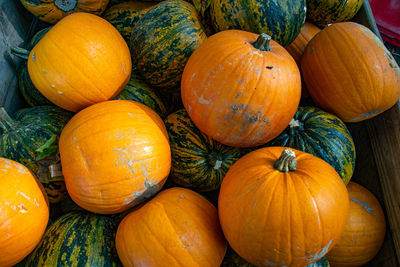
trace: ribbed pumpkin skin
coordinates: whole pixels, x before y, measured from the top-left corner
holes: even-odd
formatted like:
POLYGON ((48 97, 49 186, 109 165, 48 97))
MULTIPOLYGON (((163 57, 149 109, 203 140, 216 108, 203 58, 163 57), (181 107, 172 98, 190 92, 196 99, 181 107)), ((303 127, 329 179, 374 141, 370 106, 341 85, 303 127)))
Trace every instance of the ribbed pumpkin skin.
POLYGON ((56 220, 46 231, 41 242, 29 257, 26 262, 26 266, 105 266, 121 266, 120 262, 116 253, 114 245, 116 226, 111 218, 84 212, 75 211, 64 215, 56 220))
POLYGON ((130 1, 111 6, 109 9, 107 9, 103 16, 106 20, 110 22, 121 34, 126 41, 129 42, 132 31, 140 17, 146 12, 153 6, 158 2, 148 2, 134 1, 130 1))
POLYGON ((64 177, 68 192, 72 199, 80 206, 85 209, 96 213, 107 214, 119 213, 151 197, 161 189, 170 171, 171 155, 168 137, 163 121, 156 113, 146 106, 138 102, 125 100, 112 100, 93 105, 83 110, 74 116, 62 131, 59 144, 64 177))
POLYGON ((329 24, 350 20, 358 12, 362 5, 364 0, 307 0, 307 20, 308 20, 321 27, 324 27, 329 24))
POLYGON ((370 261, 377 254, 383 243, 386 231, 386 225, 384 213, 377 199, 371 192, 364 187, 351 181, 347 186, 350 202, 350 215, 343 234, 338 242, 332 250, 328 253, 327 257, 334 266, 362 266, 370 261))
POLYGON ((226 145, 238 147, 254 147, 268 142, 280 134, 286 127, 295 113, 300 100, 301 82, 299 70, 294 60, 285 49, 271 39, 271 51, 262 51, 256 48, 251 44, 257 40, 257 34, 236 30, 230 30, 217 33, 210 37, 193 53, 185 67, 182 78, 181 89, 182 101, 194 124, 203 132, 215 140, 226 145))
POLYGON ((295 60, 299 67, 301 66, 301 58, 304 52, 306 47, 309 42, 320 30, 319 28, 311 23, 307 22, 305 22, 301 29, 300 33, 293 42, 289 44, 286 48, 287 50, 295 60))
POLYGON ((241 156, 241 150, 223 145, 213 140, 204 134, 194 125, 186 111, 182 109, 171 114, 165 119, 165 123, 170 139, 172 158, 171 177, 173 181, 179 185, 192 188, 198 191, 211 191, 219 188, 226 173, 235 161, 236 162, 241 156))
POLYGON ((101 15, 105 9, 109 2, 109 0, 67 0, 69 1, 61 0, 20 0, 26 9, 41 20, 49 23, 54 24, 64 17, 72 13, 81 12, 91 13, 97 15, 101 15))
POLYGON ((125 267, 132 266, 144 266, 148 267, 155 266, 194 266, 203 267, 220 266, 226 250, 227 245, 220 228, 218 220, 218 214, 216 208, 202 196, 188 189, 175 187, 162 191, 154 198, 138 209, 133 211, 123 219, 118 228, 116 236, 116 246, 119 258, 125 267))
POLYGON ((338 117, 314 107, 299 107, 290 124, 279 136, 267 144, 269 146, 281 146, 294 148, 301 151, 309 153, 322 159, 331 165, 338 173, 341 177, 344 183, 348 184, 352 176, 355 166, 355 161, 356 153, 353 140, 346 126, 338 117))
POLYGON ((40 184, 28 169, 23 165, 11 160, 0 158, 0 255, 0 266, 8 267, 18 263, 30 253, 40 241, 48 223, 49 213, 49 209, 46 197, 40 184))
POLYGON ((269 147, 256 150, 244 156, 231 167, 221 185, 218 205, 220 222, 225 236, 230 246, 243 258, 247 261, 258 266, 304 266, 319 260, 335 245, 343 231, 348 217, 349 205, 347 190, 336 171, 326 162, 310 154, 292 149, 296 155, 297 169, 286 173, 280 172, 272 166, 282 154, 284 147, 269 147))
POLYGON ((128 81, 131 73, 131 61, 128 46, 118 31, 107 21, 97 16, 86 13, 76 13, 66 17, 54 26, 39 42, 31 51, 28 60, 28 71, 34 85, 45 97, 55 104, 67 110, 76 112, 90 105, 113 98, 124 88, 128 81), (55 62, 63 62, 63 64, 55 64, 55 62))
POLYGON ((236 29, 256 33, 265 33, 271 36, 273 40, 284 46, 288 45, 298 36, 305 21, 306 15, 306 0, 300 0, 295 1, 289 0, 252 0, 248 1, 230 0, 212 0, 210 8, 211 20, 213 24, 214 28, 217 32, 230 29, 236 29))
POLYGON ((167 114, 167 111, 165 106, 161 99, 158 95, 155 90, 146 83, 143 78, 134 71, 133 71, 130 79, 128 83, 125 87, 115 98, 117 100, 131 100, 139 102, 149 107, 158 114, 161 118, 165 118, 167 114))
POLYGON ((392 107, 400 97, 400 72, 399 67, 393 57, 380 40, 367 27, 351 22, 343 22, 334 24, 320 31, 309 43, 302 58, 301 66, 303 77, 312 98, 317 105, 323 109, 338 116, 345 122, 359 122, 373 117, 392 107))
POLYGON ((162 88, 172 88, 179 84, 185 64, 195 49, 207 38, 203 27, 200 22, 195 8, 190 4, 181 0, 166 0, 153 7, 140 18, 132 32, 130 43, 130 50, 132 54, 132 60, 140 73, 150 85, 162 88))

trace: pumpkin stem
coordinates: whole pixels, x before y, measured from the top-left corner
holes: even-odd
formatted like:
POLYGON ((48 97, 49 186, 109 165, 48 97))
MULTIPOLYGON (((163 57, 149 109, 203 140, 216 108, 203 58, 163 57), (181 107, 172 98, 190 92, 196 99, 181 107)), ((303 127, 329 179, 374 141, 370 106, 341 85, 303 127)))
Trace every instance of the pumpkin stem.
POLYGON ((8 114, 4 108, 5 107, 0 107, 0 127, 3 131, 4 132, 11 132, 14 127, 15 122, 14 121, 8 114))
POLYGON ((296 156, 294 152, 290 149, 285 149, 282 153, 278 160, 274 163, 274 168, 282 172, 287 172, 296 170, 297 162, 295 159, 296 156))
POLYGON ((252 44, 255 48, 260 50, 263 51, 270 51, 270 40, 272 39, 271 36, 268 35, 264 33, 261 33, 258 37, 256 41, 253 43, 252 44))
POLYGON ((12 46, 11 49, 11 53, 16 56, 23 59, 28 60, 30 52, 30 51, 23 48, 18 47, 16 46, 12 46))
POLYGON ((218 170, 220 168, 223 161, 222 162, 222 158, 218 152, 217 154, 214 150, 213 152, 211 152, 208 158, 208 163, 213 169, 218 170))

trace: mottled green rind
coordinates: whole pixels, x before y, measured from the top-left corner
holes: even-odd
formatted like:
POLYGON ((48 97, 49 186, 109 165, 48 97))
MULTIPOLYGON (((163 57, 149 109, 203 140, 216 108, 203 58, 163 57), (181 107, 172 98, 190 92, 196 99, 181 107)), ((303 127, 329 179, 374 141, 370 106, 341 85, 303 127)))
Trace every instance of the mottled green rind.
POLYGON ((294 1, 290 0, 212 0, 210 10, 211 20, 213 24, 214 28, 217 32, 230 29, 235 29, 258 33, 265 33, 269 35, 277 42, 283 46, 287 46, 298 36, 305 21, 306 15, 306 0, 298 0, 294 1))
POLYGON ((146 83, 142 77, 133 71, 130 79, 128 83, 125 87, 114 99, 121 100, 131 100, 139 102, 149 107, 157 113, 162 118, 166 118, 167 112, 164 104, 160 98, 154 90, 146 83))
POLYGON ((75 266, 94 266, 98 267, 107 266, 122 266, 116 253, 114 241, 115 239, 116 226, 111 218, 90 213, 76 211, 64 215, 56 220, 46 231, 40 243, 26 261, 26 266, 66 266, 70 267, 75 266))
POLYGON ((132 32, 130 43, 130 49, 133 63, 149 85, 159 88, 171 88, 179 85, 185 64, 196 48, 207 38, 203 27, 200 22, 195 8, 190 4, 181 0, 166 0, 153 7, 149 10, 140 18, 132 32))
POLYGON ((331 1, 323 0, 307 0, 307 20, 311 22, 320 27, 324 27, 329 24, 350 20, 359 10, 363 4, 363 0, 335 0, 331 1))
POLYGON ((192 188, 197 191, 210 191, 219 188, 226 173, 229 169, 241 156, 241 150, 223 145, 213 140, 204 134, 194 125, 186 111, 182 109, 171 114, 165 119, 165 123, 169 137, 172 156, 171 179, 179 185, 192 188))
POLYGON ((346 126, 338 117, 314 107, 299 107, 293 119, 300 121, 301 127, 291 127, 290 125, 276 138, 265 146, 281 146, 294 148, 311 154, 324 160, 332 166, 338 172, 345 184, 348 184, 352 176, 355 166, 355 160, 356 154, 353 140, 346 126))

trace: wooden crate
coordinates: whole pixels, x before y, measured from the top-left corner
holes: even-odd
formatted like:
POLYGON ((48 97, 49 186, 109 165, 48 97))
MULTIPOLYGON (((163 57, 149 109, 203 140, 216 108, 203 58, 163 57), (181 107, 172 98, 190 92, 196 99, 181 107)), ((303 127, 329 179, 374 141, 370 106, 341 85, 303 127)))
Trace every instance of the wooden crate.
MULTIPOLYGON (((375 118, 359 123, 347 124, 354 140, 357 154, 355 171, 352 180, 368 188, 379 200, 385 212, 387 224, 387 231, 383 247, 377 255, 367 266, 384 266, 393 267, 400 266, 400 103, 398 102, 394 107, 375 118)), ((0 105, 5 107, 11 114, 16 110, 26 105, 23 101, 18 91, 16 73, 20 60, 10 54, 10 46, 22 46, 39 29, 46 25, 36 19, 24 9, 18 0, 0 0, 0 105)), ((368 1, 365 0, 362 8, 353 20, 368 27, 379 35, 368 1)))

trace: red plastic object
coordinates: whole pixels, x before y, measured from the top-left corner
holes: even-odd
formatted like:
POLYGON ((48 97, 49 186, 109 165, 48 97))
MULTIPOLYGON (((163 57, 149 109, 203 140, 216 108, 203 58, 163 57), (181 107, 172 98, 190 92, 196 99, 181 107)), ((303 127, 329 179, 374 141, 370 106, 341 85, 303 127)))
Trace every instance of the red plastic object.
POLYGON ((369 0, 370 6, 376 22, 378 28, 383 39, 393 45, 400 47, 400 0, 369 0))

